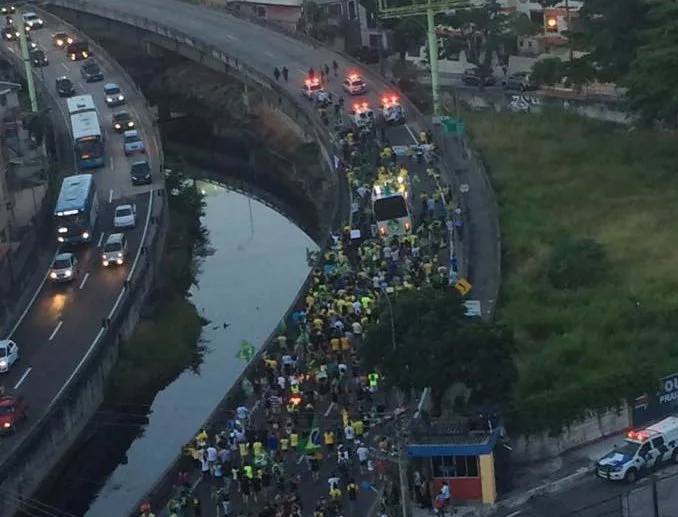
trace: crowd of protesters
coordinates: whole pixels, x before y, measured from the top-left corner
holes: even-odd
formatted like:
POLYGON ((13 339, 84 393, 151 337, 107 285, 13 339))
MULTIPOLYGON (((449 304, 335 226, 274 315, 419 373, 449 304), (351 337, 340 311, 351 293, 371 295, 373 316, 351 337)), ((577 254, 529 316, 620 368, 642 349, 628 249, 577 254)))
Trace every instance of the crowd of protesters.
MULTIPOLYGON (((384 379, 379 371, 366 371, 358 353, 382 298, 425 285, 447 285, 453 272, 442 251, 448 246, 450 225, 458 214, 448 203, 450 192, 441 186, 434 168, 429 157, 417 151, 398 157, 387 140, 378 143, 376 131, 342 132, 343 161, 341 166, 349 179, 354 197, 353 222, 333 236, 333 245, 316 258, 308 294, 262 358, 253 376, 242 384, 250 403, 239 406, 220 432, 212 436, 202 429, 187 449, 202 476, 203 496, 192 490, 194 472, 182 471, 177 481, 177 492, 165 510, 172 517, 187 515, 202 516, 206 504, 213 505, 208 514, 269 517, 315 517, 358 516, 359 494, 374 491, 386 481, 391 462, 384 458, 394 447, 380 423, 394 411, 382 386, 384 379), (367 194, 374 183, 404 174, 411 183, 427 182, 431 189, 422 188, 416 230, 406 235, 382 237, 372 227, 367 194), (427 177, 409 176, 408 167, 416 163, 427 177), (209 503, 204 496, 204 486, 209 492, 209 503)), ((433 150, 431 136, 424 134, 428 142, 427 154, 433 150)), ((142 515, 152 514, 148 505, 142 507, 142 515)))

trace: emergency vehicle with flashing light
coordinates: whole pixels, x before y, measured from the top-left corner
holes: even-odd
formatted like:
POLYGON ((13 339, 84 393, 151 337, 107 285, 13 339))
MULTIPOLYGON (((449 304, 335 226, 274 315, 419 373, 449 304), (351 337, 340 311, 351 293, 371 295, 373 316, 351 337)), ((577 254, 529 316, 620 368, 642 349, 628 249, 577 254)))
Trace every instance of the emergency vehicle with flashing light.
POLYGON ((319 92, 323 91, 323 88, 319 78, 317 77, 308 77, 304 82, 302 93, 303 96, 312 101, 319 92))
POLYGON ((378 232, 382 237, 411 234, 412 229, 412 220, 409 197, 410 193, 409 182, 406 176, 399 176, 381 180, 377 180, 373 186, 371 199, 373 216, 376 222, 378 232))
POLYGON ((362 129, 372 127, 374 123, 374 113, 367 102, 363 102, 354 104, 351 112, 353 124, 358 128, 362 129))
POLYGON ((316 92, 314 96, 314 100, 317 105, 321 107, 326 108, 332 105, 333 98, 331 93, 325 90, 321 90, 316 92))
POLYGON ((639 431, 629 431, 623 443, 615 448, 600 459, 596 464, 596 475, 604 479, 631 483, 637 480, 643 473, 653 470, 662 464, 671 461, 678 464, 678 417, 668 417, 639 431))
POLYGON ((392 94, 386 94, 381 100, 381 105, 380 105, 382 116, 387 124, 400 124, 405 122, 405 112, 397 96, 392 94))
POLYGON ((357 73, 350 73, 344 80, 342 85, 344 90, 350 95, 358 95, 363 94, 367 92, 367 85, 357 73))

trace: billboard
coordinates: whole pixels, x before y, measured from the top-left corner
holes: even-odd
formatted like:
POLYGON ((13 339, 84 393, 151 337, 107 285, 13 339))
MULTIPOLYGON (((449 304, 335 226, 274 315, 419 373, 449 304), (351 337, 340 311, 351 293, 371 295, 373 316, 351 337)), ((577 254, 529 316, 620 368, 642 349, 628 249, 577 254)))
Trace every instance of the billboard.
POLYGON ((678 413, 678 373, 675 373, 660 380, 660 385, 661 391, 655 395, 646 394, 635 399, 633 406, 632 417, 634 426, 640 426, 652 421, 663 418, 674 413, 678 413))

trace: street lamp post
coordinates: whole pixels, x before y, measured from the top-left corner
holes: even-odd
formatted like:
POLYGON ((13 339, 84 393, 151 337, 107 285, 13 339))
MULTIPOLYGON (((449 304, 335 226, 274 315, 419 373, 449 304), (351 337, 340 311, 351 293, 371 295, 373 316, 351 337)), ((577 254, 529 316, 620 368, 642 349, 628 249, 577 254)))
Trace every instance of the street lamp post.
POLYGON ((25 28, 23 21, 23 16, 20 15, 18 23, 19 41, 20 42, 21 54, 24 65, 32 112, 35 113, 39 112, 37 97, 34 80, 25 28))

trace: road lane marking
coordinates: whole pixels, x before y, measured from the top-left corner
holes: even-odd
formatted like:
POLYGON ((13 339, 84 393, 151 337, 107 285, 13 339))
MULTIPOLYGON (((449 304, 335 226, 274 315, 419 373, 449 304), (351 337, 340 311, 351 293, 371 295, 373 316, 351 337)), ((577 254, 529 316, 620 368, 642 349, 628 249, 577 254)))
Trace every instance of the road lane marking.
POLYGON ((61 64, 64 68, 66 71, 70 71, 70 69, 66 63, 62 62, 61 64))
POLYGON ((79 372, 83 365, 88 361, 89 357, 98 343, 98 342, 106 330, 102 326, 81 360, 67 380, 64 383, 60 389, 51 401, 44 413, 47 414, 69 386, 73 379, 79 372))
POLYGON ((112 203, 113 197, 113 189, 110 189, 109 194, 108 204, 112 203))
POLYGON ((85 87, 81 81, 78 81, 78 84, 80 88, 83 93, 80 95, 88 93, 87 92, 85 87))
POLYGON ((63 321, 59 321, 59 322, 48 339, 50 341, 52 341, 62 326, 63 325, 63 321))
POLYGON ((82 290, 86 283, 90 275, 90 274, 88 271, 83 278, 79 286, 79 289, 82 290))
POLYGON ((32 367, 29 367, 14 386, 13 389, 16 390, 18 389, 28 376, 32 370, 32 367))
MULTIPOLYGON (((12 337, 23 321, 35 302, 35 301, 41 292, 43 287, 49 276, 50 270, 48 268, 43 279, 40 283, 25 309, 11 330, 8 335, 8 339, 12 337)), ((58 251, 54 255, 52 262, 56 256, 58 251)))
POLYGON ((414 133, 406 123, 404 126, 412 138, 414 142, 415 146, 418 142, 417 139, 414 133))
POLYGON ((270 52, 266 51, 264 51, 263 54, 270 58, 274 60, 277 60, 277 56, 276 56, 270 52))
POLYGON ((104 234, 103 231, 100 235, 98 242, 97 247, 101 247, 102 245, 103 240, 104 236, 104 234))
POLYGON ((114 160, 112 156, 110 159, 110 169, 113 170, 114 170, 114 160))
POLYGON ((334 408, 335 407, 335 403, 333 402, 332 401, 328 408, 324 414, 325 417, 328 417, 331 412, 334 408))

